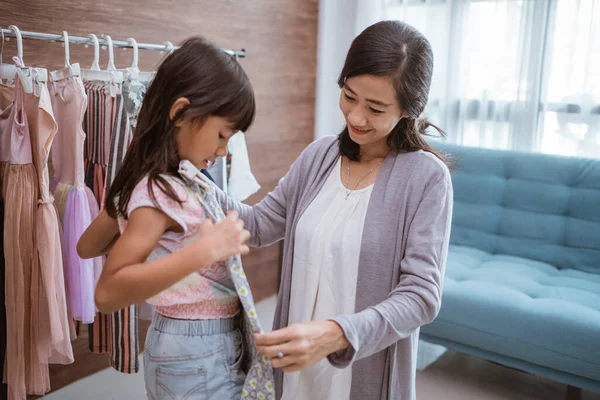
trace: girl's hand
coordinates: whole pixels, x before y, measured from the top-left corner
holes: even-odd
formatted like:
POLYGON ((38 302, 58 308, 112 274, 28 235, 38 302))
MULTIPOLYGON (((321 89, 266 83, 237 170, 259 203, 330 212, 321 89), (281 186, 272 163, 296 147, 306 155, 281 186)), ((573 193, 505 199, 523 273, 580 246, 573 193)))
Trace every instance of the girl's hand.
POLYGON ((221 261, 237 254, 247 254, 249 249, 245 243, 250 237, 250 233, 244 229, 244 222, 239 218, 239 214, 234 211, 230 211, 225 219, 215 225, 210 219, 205 220, 200 227, 200 237, 197 243, 207 240, 210 240, 210 246, 215 261, 221 261))
POLYGON ((107 254, 119 237, 120 233, 118 223, 116 219, 109 216, 105 209, 92 221, 80 238, 77 244, 77 251, 79 256, 84 259, 96 257, 107 254))
POLYGON ((340 326, 332 321, 313 321, 306 323, 294 324, 276 331, 254 335, 258 351, 271 359, 271 363, 274 368, 282 368, 284 372, 295 372, 310 367, 329 355, 338 351, 346 349, 350 346, 340 326), (283 358, 277 357, 281 351, 283 358))

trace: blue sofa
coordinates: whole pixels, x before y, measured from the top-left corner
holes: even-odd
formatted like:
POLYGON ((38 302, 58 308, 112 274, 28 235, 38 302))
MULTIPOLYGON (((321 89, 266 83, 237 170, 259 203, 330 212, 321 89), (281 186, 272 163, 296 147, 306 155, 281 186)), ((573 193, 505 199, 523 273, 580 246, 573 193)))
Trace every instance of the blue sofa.
POLYGON ((587 159, 462 147, 436 143, 435 147, 449 153, 455 161, 455 169, 452 174, 454 189, 454 211, 442 306, 436 321, 421 328, 421 339, 481 358, 580 388, 600 392, 600 160, 587 159))

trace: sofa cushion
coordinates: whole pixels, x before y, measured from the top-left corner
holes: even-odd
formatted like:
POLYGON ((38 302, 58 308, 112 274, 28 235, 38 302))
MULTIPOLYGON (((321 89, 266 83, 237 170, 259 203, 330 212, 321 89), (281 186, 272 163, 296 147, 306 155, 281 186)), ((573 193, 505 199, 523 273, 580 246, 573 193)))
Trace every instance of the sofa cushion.
POLYGON ((600 275, 569 269, 561 270, 549 264, 514 256, 494 254, 466 246, 450 245, 443 296, 442 308, 436 320, 431 325, 421 328, 424 333, 558 370, 598 380, 600 379, 600 275))
POLYGON ((456 164, 452 176, 454 191, 454 207, 451 244, 475 247, 493 254, 507 254, 548 263, 562 269, 572 268, 600 274, 600 160, 464 147, 438 143, 434 146, 450 153, 456 164))

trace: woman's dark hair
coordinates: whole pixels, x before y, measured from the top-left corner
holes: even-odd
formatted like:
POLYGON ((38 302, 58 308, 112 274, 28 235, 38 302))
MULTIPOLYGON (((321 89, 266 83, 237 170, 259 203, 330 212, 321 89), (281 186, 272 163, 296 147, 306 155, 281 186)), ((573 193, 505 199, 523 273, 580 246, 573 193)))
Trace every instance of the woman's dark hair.
MULTIPOLYGON (((410 152, 420 150, 431 152, 444 161, 444 157, 429 146, 423 137, 429 127, 436 129, 444 137, 443 131, 420 116, 426 106, 433 72, 433 54, 429 41, 418 31, 409 25, 399 21, 382 21, 365 29, 352 43, 337 83, 341 89, 348 78, 366 74, 370 75, 390 77, 395 87, 397 99, 403 112, 407 113, 408 117, 401 119, 389 135, 387 140, 390 148, 398 152, 410 152)), ((341 154, 354 161, 360 161, 360 146, 350 138, 347 125, 339 136, 339 146, 341 154)))
POLYGON ((156 202, 152 187, 156 185, 168 196, 177 202, 181 201, 163 175, 176 175, 180 161, 176 143, 176 123, 181 120, 197 122, 201 125, 209 116, 224 117, 234 124, 236 130, 246 131, 252 123, 255 115, 255 101, 254 92, 247 75, 235 59, 207 40, 199 37, 193 37, 182 43, 181 47, 170 54, 162 61, 152 82, 145 95, 131 144, 128 149, 124 160, 106 196, 105 207, 110 216, 125 215, 133 189, 145 175, 149 177, 148 192, 155 204, 156 202), (190 104, 175 115, 172 120, 169 116, 171 107, 177 99, 182 97, 188 98, 190 104))

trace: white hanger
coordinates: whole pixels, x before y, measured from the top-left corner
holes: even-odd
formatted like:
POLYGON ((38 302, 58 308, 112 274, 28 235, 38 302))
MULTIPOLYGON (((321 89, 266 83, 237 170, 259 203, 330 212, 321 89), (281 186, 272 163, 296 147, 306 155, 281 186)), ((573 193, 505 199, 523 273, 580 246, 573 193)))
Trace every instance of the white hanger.
POLYGON ((117 69, 122 72, 127 80, 132 81, 138 81, 140 72, 138 66, 138 49, 137 42, 134 38, 130 38, 126 40, 132 45, 133 58, 131 66, 127 68, 123 69, 117 69))
MULTIPOLYGON (((150 72, 138 72, 138 80, 144 84, 148 84, 154 77, 156 73, 157 72, 154 71, 150 72)), ((139 71, 138 65, 137 64, 138 60, 137 53, 138 52, 137 43, 135 45, 135 55, 134 59, 135 63, 135 68, 139 71)), ((134 67, 134 65, 131 66, 134 67)))
POLYGON ((104 37, 108 44, 109 59, 106 71, 117 71, 116 67, 114 63, 114 49, 112 40, 111 36, 107 35, 104 37))
POLYGON ((2 43, 1 41, 0 46, 0 83, 5 80, 9 83, 13 81, 15 77, 16 73, 16 66, 12 64, 2 64, 2 54, 5 40, 4 33, 2 31, 1 36, 2 43))
POLYGON ((10 25, 9 28, 10 29, 14 32, 17 40, 17 54, 18 62, 24 66, 23 55, 22 35, 18 27, 14 25, 10 25))
POLYGON ((155 77, 155 72, 141 72, 138 65, 139 55, 139 50, 137 42, 134 38, 128 38, 127 41, 131 43, 132 47, 132 62, 131 66, 125 69, 118 69, 123 72, 125 76, 125 78, 131 81, 137 81, 145 84, 151 81, 155 77))
POLYGON ((16 71, 25 93, 34 93, 34 79, 33 77, 35 71, 36 81, 47 81, 47 71, 44 69, 25 68, 23 57, 22 35, 18 27, 14 25, 10 25, 9 27, 15 34, 17 42, 17 56, 13 58, 17 64, 16 71))
MULTIPOLYGON (((131 74, 135 75, 139 74, 140 71, 138 65, 139 50, 138 48, 137 41, 133 38, 128 38, 127 41, 131 43, 133 48, 132 53, 133 53, 131 66, 127 69, 129 70, 131 74)), ((137 79, 137 76, 133 77, 137 79)))
MULTIPOLYGON (((99 64, 99 59, 100 47, 98 37, 94 34, 87 35, 94 42, 94 59, 90 68, 90 69, 81 68, 81 77, 87 81, 99 81, 108 83, 112 83, 116 85, 123 83, 123 73, 119 71, 101 70, 99 64)), ((109 58, 112 51, 112 45, 109 50, 109 58)), ((112 39, 110 43, 112 44, 112 39)))
POLYGON ((96 35, 94 34, 89 34, 88 37, 89 37, 93 40, 94 44, 94 58, 91 66, 90 69, 100 71, 99 61, 100 55, 99 56, 100 50, 100 48, 98 39, 96 35))
POLYGON ((52 81, 57 81, 66 79, 72 77, 76 77, 80 76, 80 64, 76 63, 72 65, 70 63, 70 58, 69 39, 67 31, 63 31, 63 38, 65 49, 65 68, 55 71, 51 72, 52 81))
POLYGON ((167 48, 166 50, 171 54, 174 50, 174 45, 169 41, 165 41, 164 43, 167 48))

